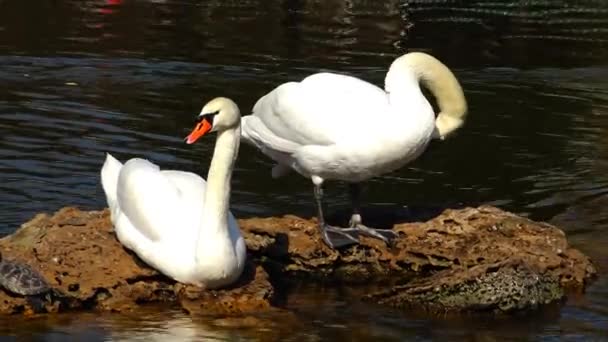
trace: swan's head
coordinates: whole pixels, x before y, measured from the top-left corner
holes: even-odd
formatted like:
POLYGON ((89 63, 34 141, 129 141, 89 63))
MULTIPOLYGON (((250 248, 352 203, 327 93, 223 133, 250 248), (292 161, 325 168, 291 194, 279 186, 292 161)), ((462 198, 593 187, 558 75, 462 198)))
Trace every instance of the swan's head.
POLYGON ((208 102, 202 109, 200 113, 197 117, 195 128, 193 130, 186 138, 187 144, 191 144, 208 133, 212 132, 221 131, 233 128, 240 124, 240 112, 238 106, 230 98, 218 97, 208 102))

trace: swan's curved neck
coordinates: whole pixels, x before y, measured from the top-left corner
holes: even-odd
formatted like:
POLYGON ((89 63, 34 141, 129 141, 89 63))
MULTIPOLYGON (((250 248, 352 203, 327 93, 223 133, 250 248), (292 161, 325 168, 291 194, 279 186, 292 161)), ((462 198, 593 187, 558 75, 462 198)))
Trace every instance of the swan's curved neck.
MULTIPOLYGON (((418 81, 432 93, 436 100, 440 111, 436 119, 434 137, 442 139, 457 129, 463 124, 467 110, 467 105, 462 88, 454 75, 445 65, 435 58, 427 54, 418 52, 413 52, 400 57, 393 62, 386 77, 385 84, 386 89, 390 92, 390 88, 399 88, 403 89, 404 85, 412 87, 413 82, 417 88, 418 81), (409 74, 409 77, 402 77, 409 74)), ((407 89, 409 92, 414 90, 407 89)))
POLYGON ((236 127, 218 132, 214 151, 210 167, 208 172, 204 206, 202 214, 202 225, 199 237, 199 245, 209 238, 205 236, 213 232, 218 233, 228 233, 228 217, 231 188, 231 180, 232 172, 238 153, 240 142, 240 122, 236 127))

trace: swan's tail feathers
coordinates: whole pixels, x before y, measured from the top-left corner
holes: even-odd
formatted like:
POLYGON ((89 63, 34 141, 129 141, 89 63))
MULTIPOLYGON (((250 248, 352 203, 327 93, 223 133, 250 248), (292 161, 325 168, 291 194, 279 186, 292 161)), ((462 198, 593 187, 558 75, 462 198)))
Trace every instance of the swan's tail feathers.
POLYGON ((249 132, 250 130, 249 128, 250 122, 249 122, 253 116, 254 115, 249 115, 247 116, 243 116, 241 119, 241 140, 249 144, 257 147, 257 145, 251 136, 249 132))
POLYGON ((287 165, 292 165, 294 161, 292 154, 301 147, 299 144, 280 137, 276 135, 266 127, 262 120, 254 115, 250 115, 242 118, 242 139, 246 142, 258 148, 263 153, 278 163, 272 169, 272 177, 277 178, 281 177, 289 173, 293 168, 287 165))
POLYGON ((112 215, 111 216, 112 222, 114 222, 116 218, 117 200, 117 188, 118 178, 123 165, 109 153, 107 153, 105 161, 101 169, 101 180, 102 186, 106 196, 106 199, 112 215))
POLYGON ((262 150, 265 149, 270 149, 284 153, 294 153, 300 146, 299 144, 281 137, 277 135, 266 126, 262 120, 255 115, 243 116, 241 120, 242 131, 241 136, 244 141, 262 150))

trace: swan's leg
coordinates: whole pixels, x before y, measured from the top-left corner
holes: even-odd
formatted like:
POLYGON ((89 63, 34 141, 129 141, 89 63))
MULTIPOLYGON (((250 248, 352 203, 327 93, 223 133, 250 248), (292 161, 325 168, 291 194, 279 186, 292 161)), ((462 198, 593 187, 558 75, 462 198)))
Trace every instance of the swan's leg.
POLYGON ((358 243, 359 242, 357 237, 348 233, 352 232, 357 232, 358 228, 344 228, 336 227, 326 224, 323 211, 323 192, 322 187, 323 179, 313 175, 314 195, 318 212, 318 227, 321 235, 325 243, 330 247, 334 249, 345 246, 358 243))
POLYGON ((360 212, 360 201, 361 187, 359 183, 350 183, 349 186, 349 193, 351 198, 353 213, 350 220, 350 227, 358 230, 362 234, 375 238, 382 240, 388 244, 392 244, 392 239, 398 236, 393 230, 389 229, 377 229, 368 227, 362 224, 362 220, 360 212))

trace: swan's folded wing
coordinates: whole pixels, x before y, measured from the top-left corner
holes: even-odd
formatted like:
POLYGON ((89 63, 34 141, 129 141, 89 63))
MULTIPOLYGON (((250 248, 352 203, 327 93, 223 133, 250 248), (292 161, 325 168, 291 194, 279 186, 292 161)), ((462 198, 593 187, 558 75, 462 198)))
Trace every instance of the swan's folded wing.
POLYGON ((180 219, 185 224, 179 228, 180 234, 187 239, 192 239, 193 236, 197 236, 198 230, 201 226, 202 220, 202 214, 205 203, 206 184, 205 180, 195 173, 173 170, 164 170, 160 173, 167 178, 178 190, 181 203, 179 210, 180 219))
POLYGON ((120 209, 128 218, 132 224, 139 232, 152 241, 157 241, 175 229, 179 229, 182 224, 181 206, 182 202, 179 191, 176 187, 166 176, 162 174, 157 166, 144 159, 134 158, 125 163, 118 178, 117 195, 120 209))
POLYGON ((388 102, 386 93, 377 86, 350 76, 328 73, 317 73, 306 78, 301 82, 289 82, 279 86, 258 100, 253 109, 253 115, 259 118, 265 127, 276 136, 301 146, 310 145, 330 145, 346 141, 366 132, 378 121, 374 117, 387 111, 388 102))
POLYGON ((314 105, 308 102, 308 97, 299 82, 289 82, 279 86, 258 100, 253 109, 252 116, 258 120, 251 119, 251 127, 265 145, 273 144, 279 151, 283 151, 294 144, 299 147, 305 145, 328 145, 333 142, 323 135, 314 133, 315 116, 320 114, 322 107, 315 112, 314 105))

